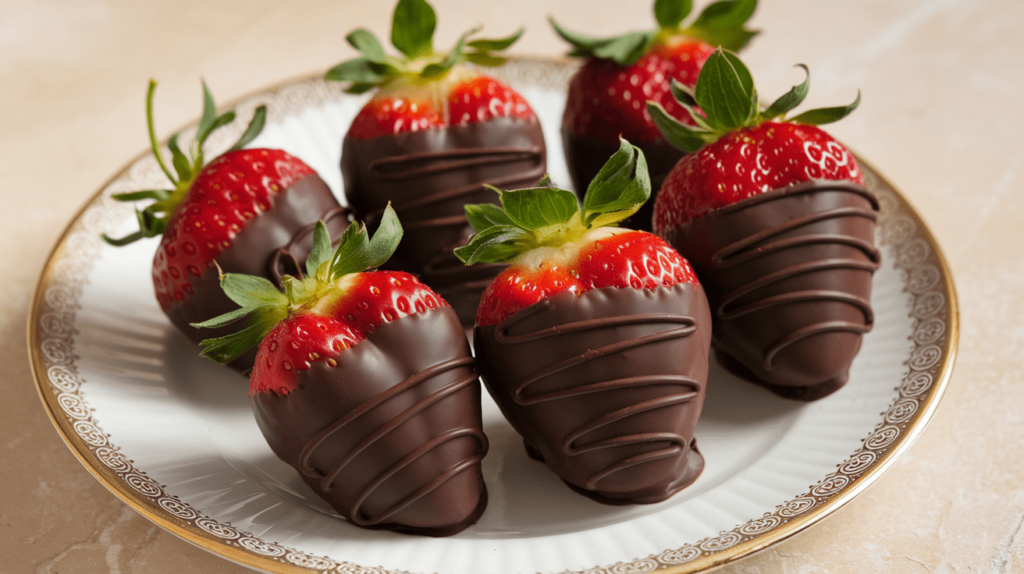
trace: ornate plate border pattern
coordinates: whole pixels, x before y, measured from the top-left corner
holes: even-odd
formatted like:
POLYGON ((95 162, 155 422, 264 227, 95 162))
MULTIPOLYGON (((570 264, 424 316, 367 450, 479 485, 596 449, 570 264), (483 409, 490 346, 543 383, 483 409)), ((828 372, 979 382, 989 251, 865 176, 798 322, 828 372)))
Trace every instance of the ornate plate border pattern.
MULTIPOLYGON (((110 199, 112 193, 159 186, 162 176, 151 153, 136 159, 110 181, 79 211, 51 253, 32 298, 28 329, 30 355, 38 391, 52 421, 76 457, 107 488, 148 519, 188 541, 240 564, 275 572, 332 572, 340 574, 409 574, 335 561, 325 556, 312 556, 212 519, 183 502, 127 459, 104 431, 87 400, 88 382, 78 374, 74 344, 74 327, 80 299, 102 245, 100 236, 131 216, 131 208, 110 199)), ((695 572, 729 562, 783 540, 818 521, 861 492, 909 448, 933 414, 951 376, 958 338, 957 300, 949 271, 937 244, 922 220, 892 186, 865 164, 866 183, 878 196, 882 207, 875 239, 891 248, 908 292, 913 325, 912 346, 906 373, 887 411, 859 448, 829 474, 771 512, 713 537, 632 561, 584 570, 580 574, 628 574, 657 571, 674 573, 695 572)), ((239 120, 216 135, 210 148, 226 147, 243 129, 242 121, 257 105, 266 104, 270 121, 343 96, 339 87, 314 77, 291 81, 237 102, 239 120)), ((576 65, 561 60, 515 59, 494 74, 514 83, 548 87, 565 86, 576 65)), ((195 125, 182 131, 186 140, 195 133, 195 125)))

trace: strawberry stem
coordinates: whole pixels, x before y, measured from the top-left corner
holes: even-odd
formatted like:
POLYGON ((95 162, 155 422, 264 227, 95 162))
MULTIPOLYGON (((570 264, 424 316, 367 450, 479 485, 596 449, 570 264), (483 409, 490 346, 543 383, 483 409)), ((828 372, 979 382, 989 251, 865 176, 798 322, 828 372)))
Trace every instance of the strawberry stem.
POLYGON ((152 150, 159 165, 168 178, 173 184, 177 185, 178 181, 174 177, 164 161, 156 137, 154 124, 153 103, 155 91, 157 83, 154 79, 150 79, 149 84, 146 102, 146 111, 148 131, 152 150))

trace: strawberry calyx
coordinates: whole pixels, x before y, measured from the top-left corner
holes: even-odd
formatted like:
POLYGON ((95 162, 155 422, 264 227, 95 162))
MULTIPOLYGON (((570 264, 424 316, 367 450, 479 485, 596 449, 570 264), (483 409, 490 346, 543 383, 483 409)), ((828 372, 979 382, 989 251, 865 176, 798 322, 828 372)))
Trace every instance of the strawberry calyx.
POLYGON ((805 80, 792 88, 763 110, 750 72, 736 54, 720 47, 706 61, 693 89, 673 79, 671 86, 673 97, 689 114, 695 126, 688 125, 675 118, 658 102, 647 101, 647 110, 664 138, 672 145, 684 151, 693 152, 729 133, 744 128, 756 127, 769 121, 813 125, 821 125, 837 121, 849 115, 860 104, 860 91, 850 105, 809 110, 787 120, 786 114, 803 102, 809 90, 810 76, 806 65, 798 64, 806 74, 805 80))
MULTIPOLYGON (((237 114, 232 110, 217 116, 215 103, 206 83, 202 82, 204 94, 203 110, 196 136, 186 156, 178 144, 178 132, 169 137, 167 145, 172 155, 173 172, 166 164, 155 134, 153 115, 153 102, 157 81, 150 79, 146 102, 147 125, 151 148, 160 167, 171 183, 172 189, 155 189, 113 194, 112 198, 123 203, 144 200, 155 200, 143 210, 135 209, 139 230, 121 238, 112 238, 104 234, 103 239, 113 246, 123 246, 144 238, 153 237, 163 234, 166 229, 168 222, 205 165, 203 145, 215 130, 234 121, 237 114)), ((240 149, 252 141, 264 128, 266 117, 266 106, 259 106, 243 134, 225 153, 240 149)))
POLYGON ((499 66, 507 60, 491 53, 507 49, 524 33, 522 28, 508 37, 496 39, 468 39, 481 28, 474 28, 461 36, 452 50, 446 53, 436 53, 433 46, 433 35, 436 25, 436 11, 424 0, 400 0, 394 10, 391 33, 391 43, 403 56, 397 57, 388 55, 374 33, 362 28, 354 30, 346 36, 346 40, 361 53, 359 57, 342 62, 328 71, 325 76, 326 80, 350 82, 347 93, 363 93, 375 87, 385 87, 399 80, 402 84, 426 85, 444 78, 463 61, 485 66, 499 66))
POLYGON ((593 37, 569 31, 559 25, 553 18, 548 18, 557 34, 574 47, 568 56, 611 60, 622 66, 632 65, 650 51, 682 41, 697 39, 714 46, 723 46, 732 50, 742 49, 758 32, 746 29, 745 25, 756 9, 757 0, 720 0, 709 5, 688 26, 681 25, 693 10, 693 0, 655 0, 653 9, 658 26, 657 30, 635 31, 608 38, 593 37))
POLYGON ((353 222, 344 232, 336 249, 332 249, 330 236, 323 222, 318 222, 314 232, 313 247, 306 261, 306 273, 304 277, 283 276, 284 293, 266 278, 235 273, 221 274, 220 283, 226 295, 241 307, 236 310, 200 323, 191 324, 197 328, 219 328, 244 320, 248 325, 238 332, 222 337, 201 341, 202 355, 221 363, 229 363, 257 344, 280 323, 290 317, 309 315, 328 317, 344 306, 350 287, 356 284, 359 273, 380 266, 389 259, 397 247, 403 234, 402 227, 390 203, 385 210, 378 228, 371 238, 364 224, 353 222))
POLYGON ((585 235, 603 227, 611 227, 635 213, 650 197, 651 187, 646 160, 639 148, 620 138, 620 147, 591 182, 581 205, 573 192, 553 186, 547 175, 533 188, 504 191, 488 186, 499 195, 502 206, 486 204, 465 205, 465 213, 475 234, 465 246, 455 249, 455 255, 468 265, 476 263, 503 263, 528 257, 536 250, 556 251, 564 246, 578 242, 585 235))

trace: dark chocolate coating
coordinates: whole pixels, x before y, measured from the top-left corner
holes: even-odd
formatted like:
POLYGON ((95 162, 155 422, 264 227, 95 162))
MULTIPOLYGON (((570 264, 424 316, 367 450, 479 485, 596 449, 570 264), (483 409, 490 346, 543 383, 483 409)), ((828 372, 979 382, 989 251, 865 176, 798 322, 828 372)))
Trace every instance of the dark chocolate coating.
MULTIPOLYGON (((607 142, 584 138, 571 133, 563 128, 562 133, 563 148, 571 179, 577 195, 582 200, 588 185, 612 155, 620 148, 619 141, 607 142)), ((618 225, 623 227, 651 232, 654 200, 668 174, 687 153, 672 146, 662 139, 650 142, 630 142, 643 152, 648 165, 651 182, 651 198, 634 214, 618 225)))
POLYGON ((539 457, 574 489, 606 504, 659 503, 693 482, 703 468, 703 458, 693 445, 694 428, 703 405, 707 378, 711 317, 705 296, 699 284, 688 283, 651 290, 603 288, 580 294, 562 293, 521 310, 498 325, 476 327, 474 341, 482 379, 506 418, 523 437, 531 454, 539 457))
MULTIPOLYGON (((295 273, 293 261, 300 262, 302 270, 312 245, 312 232, 317 220, 324 219, 333 238, 341 236, 348 224, 348 210, 341 207, 328 187, 318 175, 312 174, 298 181, 272 198, 270 210, 264 211, 249 221, 234 237, 231 244, 215 260, 224 273, 239 273, 264 277, 279 283, 280 272, 295 273), (272 269, 275 252, 282 248, 290 249, 290 255, 282 257, 279 253, 280 269, 272 269)), ((208 266, 200 277, 188 276, 193 292, 183 300, 175 302, 165 311, 172 323, 197 345, 201 340, 223 336, 239 331, 236 324, 217 329, 196 329, 190 324, 204 321, 234 310, 240 307, 228 298, 221 289, 217 267, 208 266)), ((256 352, 254 347, 229 365, 237 370, 248 371, 254 363, 256 352)))
POLYGON ((486 493, 479 465, 489 445, 482 429, 479 382, 463 327, 451 307, 441 307, 384 324, 367 338, 339 355, 335 368, 325 361, 315 362, 310 369, 297 373, 298 387, 287 394, 257 393, 251 398, 256 420, 274 453, 297 470, 308 485, 348 520, 359 526, 435 536, 454 535, 477 521, 486 506, 486 493))
POLYGON ((465 244, 473 233, 465 217, 463 206, 468 203, 500 203, 497 194, 483 187, 485 183, 501 189, 532 187, 546 172, 546 151, 541 127, 536 120, 497 118, 486 122, 404 133, 365 140, 344 139, 341 162, 346 198, 357 217, 373 228, 389 201, 402 222, 405 235, 395 254, 384 268, 414 273, 453 306, 463 323, 472 324, 484 289, 505 266, 490 264, 467 267, 453 255, 453 249, 465 244))
POLYGON ((802 400, 815 400, 839 389, 847 381, 849 368, 861 345, 862 336, 872 328, 873 316, 870 301, 872 275, 879 265, 880 255, 872 239, 878 212, 878 200, 864 187, 853 183, 818 181, 772 190, 719 209, 668 231, 665 239, 692 263, 707 292, 714 316, 713 344, 724 366, 782 396, 802 400))

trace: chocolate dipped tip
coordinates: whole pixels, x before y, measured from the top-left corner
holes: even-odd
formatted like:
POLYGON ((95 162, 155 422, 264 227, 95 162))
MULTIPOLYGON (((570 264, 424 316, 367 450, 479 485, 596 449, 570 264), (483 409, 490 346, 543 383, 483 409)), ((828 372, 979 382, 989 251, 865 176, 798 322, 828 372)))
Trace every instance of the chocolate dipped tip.
POLYGON ((334 365, 321 360, 298 374, 297 388, 286 394, 263 392, 251 396, 257 423, 275 454, 298 471, 305 483, 344 517, 359 527, 433 536, 450 536, 475 523, 486 507, 486 492, 479 465, 489 446, 482 429, 479 381, 464 331, 451 307, 440 307, 386 323, 352 348, 343 351, 334 365))
POLYGON ((707 380, 710 314, 702 288, 693 282, 650 290, 600 288, 579 295, 565 292, 523 309, 497 325, 477 327, 474 338, 483 381, 507 419, 523 438, 532 457, 542 460, 567 483, 593 499, 608 504, 654 503, 665 500, 697 479, 704 462, 693 446, 693 432, 702 407, 707 380))
POLYGON ((692 263, 708 294, 714 315, 714 346, 726 368, 741 377, 754 382, 783 397, 799 400, 816 400, 840 389, 847 381, 849 368, 861 345, 862 337, 874 325, 870 301, 872 274, 880 265, 880 253, 874 245, 874 229, 879 207, 876 198, 863 186, 848 182, 812 181, 764 192, 668 230, 665 239, 692 263))

